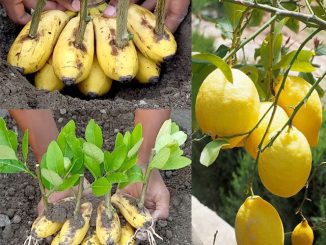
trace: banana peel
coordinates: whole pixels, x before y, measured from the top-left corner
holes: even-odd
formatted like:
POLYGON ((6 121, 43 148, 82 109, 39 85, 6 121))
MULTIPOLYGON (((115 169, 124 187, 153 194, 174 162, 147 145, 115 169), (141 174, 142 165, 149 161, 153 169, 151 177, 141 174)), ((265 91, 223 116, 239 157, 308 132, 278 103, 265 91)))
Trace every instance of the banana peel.
POLYGON ((144 84, 154 84, 158 83, 160 74, 160 67, 153 61, 148 58, 147 58, 139 51, 137 51, 139 64, 139 68, 137 73, 136 75, 136 79, 139 83, 144 84))

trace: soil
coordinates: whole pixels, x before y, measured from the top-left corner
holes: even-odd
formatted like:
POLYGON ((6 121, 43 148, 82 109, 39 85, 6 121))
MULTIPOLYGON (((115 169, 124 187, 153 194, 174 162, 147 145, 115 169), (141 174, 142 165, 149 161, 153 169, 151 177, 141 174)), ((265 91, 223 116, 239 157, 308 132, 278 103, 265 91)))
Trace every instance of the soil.
POLYGON ((106 108, 111 109, 115 108, 156 107, 190 108, 190 90, 191 68, 191 17, 189 13, 175 34, 178 45, 177 53, 173 59, 163 66, 161 78, 160 82, 156 84, 147 86, 133 82, 129 84, 120 84, 116 82, 113 84, 113 88, 108 95, 100 99, 88 100, 76 91, 78 89, 72 88, 66 89, 63 93, 55 92, 50 93, 43 91, 39 91, 26 79, 33 80, 33 76, 28 76, 27 79, 8 65, 5 62, 8 51, 15 38, 20 31, 21 27, 14 24, 7 18, 4 10, 0 8, 0 88, 1 108, 70 108, 79 109, 106 108))
MULTIPOLYGON (((0 245, 12 245, 23 244, 24 240, 29 234, 32 223, 37 216, 36 209, 38 203, 40 199, 40 194, 37 183, 34 179, 24 174, 16 175, 0 175, 0 241, 0 245), (4 216, 7 222, 2 222, 4 216), (11 221, 8 225, 8 219, 11 221), (3 223, 6 224, 2 227, 3 223)), ((191 168, 190 167, 176 171, 166 171, 161 173, 169 190, 171 195, 170 210, 170 216, 165 220, 159 220, 156 224, 156 232, 163 238, 163 242, 157 239, 157 244, 169 244, 178 245, 191 244, 191 168)), ((126 109, 115 111, 103 110, 99 111, 75 110, 60 109, 53 112, 59 129, 71 119, 76 120, 77 130, 77 135, 81 137, 84 133, 83 131, 90 118, 93 118, 103 128, 106 149, 112 149, 114 142, 114 135, 119 131, 130 130, 133 126, 133 113, 126 109)), ((173 119, 179 122, 183 130, 187 130, 189 136, 190 134, 190 111, 182 110, 178 110, 173 113, 173 119)), ((22 134, 10 117, 4 117, 9 128, 18 132, 21 143, 22 134)), ((188 140, 184 149, 187 156, 190 156, 191 149, 190 140, 188 140)), ((32 154, 30 154, 28 163, 32 163, 31 168, 35 161, 32 154)), ((91 223, 94 227, 95 224, 95 216, 93 211, 91 223)), ((51 238, 41 242, 41 244, 50 244, 51 238)), ((96 199, 91 202, 96 204, 96 199)), ((85 175, 89 179, 90 175, 85 175)), ((66 209, 71 210, 68 206, 66 209)))

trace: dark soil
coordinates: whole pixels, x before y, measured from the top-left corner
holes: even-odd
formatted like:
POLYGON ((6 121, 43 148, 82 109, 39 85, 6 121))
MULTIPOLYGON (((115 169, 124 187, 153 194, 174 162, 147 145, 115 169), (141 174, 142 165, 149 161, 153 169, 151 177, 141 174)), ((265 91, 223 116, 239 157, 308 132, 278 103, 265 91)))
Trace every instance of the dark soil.
POLYGON ((5 62, 8 51, 15 38, 20 31, 21 27, 14 24, 7 18, 0 6, 0 98, 1 108, 68 108, 81 109, 104 108, 111 109, 111 108, 160 107, 190 108, 190 102, 191 59, 191 17, 189 13, 186 18, 175 35, 178 45, 178 51, 174 58, 167 64, 163 66, 161 79, 158 84, 146 86, 137 84, 137 82, 122 85, 117 82, 113 84, 113 88, 108 95, 101 99, 92 100, 88 100, 77 92, 75 88, 69 88, 64 91, 63 94, 56 92, 49 93, 44 91, 39 91, 26 79, 33 80, 32 76, 26 78, 9 66, 5 62))
MULTIPOLYGON (((16 175, 0 175, 0 225, 1 227, 1 216, 7 216, 6 218, 10 220, 10 224, 0 228, 0 245, 14 245, 23 244, 24 240, 29 234, 32 223, 37 216, 36 211, 37 204, 40 199, 40 194, 37 183, 30 177, 22 174, 16 175)), ((159 235, 163 237, 164 241, 157 240, 158 244, 169 244, 178 245, 191 244, 191 167, 176 171, 167 171, 162 174, 169 189, 171 194, 170 215, 167 220, 161 220, 156 223, 156 230, 159 235)), ((133 113, 128 110, 111 111, 107 110, 96 111, 78 110, 68 110, 63 109, 55 111, 55 119, 59 129, 71 119, 75 119, 77 126, 77 135, 81 136, 85 133, 82 131, 86 126, 87 122, 92 118, 101 125, 103 129, 106 149, 111 149, 114 143, 114 135, 119 131, 124 131, 133 128, 133 113)), ((175 120, 179 120, 185 131, 187 126, 188 134, 190 134, 190 129, 185 121, 190 122, 190 111, 178 111, 175 113, 175 120)), ((9 128, 17 130, 21 139, 21 133, 11 118, 7 117, 5 119, 9 128)), ((95 212, 97 205, 94 204, 91 222, 93 227, 95 224, 95 212)), ((186 144, 185 153, 190 157, 190 139, 186 144)), ((35 162, 31 153, 29 162, 35 162)), ((40 243, 43 244, 48 244, 50 240, 40 243)), ((93 204, 99 200, 92 200, 93 204)))

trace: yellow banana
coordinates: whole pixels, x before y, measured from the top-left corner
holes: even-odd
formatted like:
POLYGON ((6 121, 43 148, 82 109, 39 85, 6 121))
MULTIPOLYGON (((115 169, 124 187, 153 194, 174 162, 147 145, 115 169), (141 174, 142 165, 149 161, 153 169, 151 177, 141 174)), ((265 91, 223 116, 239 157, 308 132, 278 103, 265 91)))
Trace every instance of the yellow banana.
POLYGON ((53 66, 55 73, 60 80, 66 85, 70 85, 81 82, 83 80, 89 75, 92 65, 94 53, 94 35, 93 26, 91 22, 88 23, 86 29, 83 42, 81 47, 77 47, 75 43, 75 39, 78 32, 79 26, 79 17, 77 16, 69 21, 65 28, 63 30, 58 40, 53 53, 53 66))
POLYGON ((81 243, 86 235, 88 230, 90 226, 90 221, 92 210, 92 204, 89 202, 88 202, 81 204, 80 215, 78 218, 71 218, 64 223, 60 232, 60 245, 77 245, 81 243))
POLYGON ((39 239, 42 238, 46 238, 58 232, 61 228, 63 224, 61 223, 51 221, 44 215, 40 216, 34 221, 34 222, 32 226, 31 233, 32 236, 39 239))
POLYGON ((102 96, 108 93, 111 88, 112 84, 112 80, 108 77, 107 77, 98 63, 97 59, 94 55, 94 58, 91 71, 88 77, 83 81, 77 85, 78 89, 85 95, 92 98, 102 96))
POLYGON ((169 60, 173 57, 176 52, 177 46, 175 39, 172 33, 166 28, 164 37, 160 37, 156 35, 155 31, 156 18, 154 14, 148 10, 138 5, 134 4, 130 4, 128 15, 128 31, 134 35, 133 40, 139 50, 147 57, 158 63, 169 60))
POLYGON ((59 91, 63 89, 64 85, 62 81, 55 75, 52 65, 52 59, 50 58, 46 64, 35 74, 35 85, 37 89, 49 91, 53 91, 57 90, 59 91))
POLYGON ((92 234, 88 236, 83 240, 82 245, 101 245, 101 244, 95 232, 92 233, 92 234))
POLYGON ((160 67, 153 61, 148 58, 147 58, 139 51, 137 51, 139 63, 139 68, 136 76, 136 80, 141 83, 144 84, 150 83, 153 84, 157 83, 159 81, 160 71, 160 67))
POLYGON ((121 230, 119 217, 116 211, 112 209, 112 214, 113 216, 111 220, 108 218, 106 212, 105 207, 103 202, 101 202, 98 207, 97 210, 96 229, 96 233, 102 245, 103 244, 118 244, 119 241, 121 236, 121 230))
POLYGON ((12 45, 9 51, 7 58, 8 63, 20 69, 24 74, 28 74, 36 72, 44 66, 46 62, 49 58, 52 53, 53 49, 60 34, 62 30, 68 21, 70 17, 64 12, 57 10, 50 10, 42 14, 39 24, 36 38, 32 39, 28 36, 30 28, 31 22, 27 23, 22 30, 12 45))
POLYGON ((58 233, 53 240, 52 239, 51 245, 59 245, 60 239, 60 233, 58 233))
POLYGON ((119 215, 121 226, 121 239, 120 237, 119 245, 135 245, 135 241, 134 236, 133 238, 135 232, 132 226, 126 221, 122 215, 120 217, 119 215))
POLYGON ((145 208, 140 209, 137 205, 137 200, 130 196, 115 193, 112 197, 111 200, 114 205, 118 208, 120 212, 128 222, 131 225, 136 229, 141 228, 147 228, 151 226, 153 222, 152 216, 151 215, 147 209, 145 208))
POLYGON ((116 18, 108 18, 100 16, 96 16, 93 20, 95 32, 96 40, 96 52, 98 61, 104 72, 107 76, 114 80, 122 82, 127 82, 131 80, 136 76, 138 69, 138 61, 137 52, 134 45, 132 41, 129 41, 127 46, 122 49, 118 48, 116 44, 116 18))

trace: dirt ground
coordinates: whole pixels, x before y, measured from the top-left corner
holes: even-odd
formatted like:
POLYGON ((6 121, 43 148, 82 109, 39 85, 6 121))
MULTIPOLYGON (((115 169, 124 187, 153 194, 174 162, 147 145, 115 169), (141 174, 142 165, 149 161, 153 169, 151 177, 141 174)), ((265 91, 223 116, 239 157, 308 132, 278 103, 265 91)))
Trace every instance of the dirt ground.
MULTIPOLYGON (((125 85, 114 83, 113 88, 108 95, 100 99, 94 100, 88 100, 76 92, 77 89, 69 89, 63 92, 64 94, 56 92, 50 93, 42 91, 37 91, 33 85, 23 76, 13 69, 8 66, 5 61, 10 46, 19 32, 21 27, 14 24, 7 18, 4 10, 0 8, 0 88, 1 108, 68 108, 81 109, 104 108, 108 109, 146 107, 160 107, 189 108, 190 104, 191 55, 191 17, 189 13, 175 35, 178 45, 178 49, 177 53, 172 61, 164 65, 162 69, 161 79, 159 84, 146 86, 140 85, 135 82, 125 85)), ((33 80, 32 76, 27 79, 33 80)))
MULTIPOLYGON (((40 198, 40 195, 37 183, 31 177, 21 174, 17 175, 0 175, 0 245, 12 245, 23 244, 24 240, 29 234, 32 222, 36 217, 36 206, 40 198)), ((171 194, 170 215, 168 219, 158 221, 156 225, 156 229, 159 235, 163 237, 163 241, 157 240, 158 244, 169 244, 178 245, 191 244, 191 167, 185 169, 176 171, 167 171, 162 174, 169 189, 171 194)), ((124 131, 133 128, 133 113, 128 110, 109 111, 109 110, 94 111, 80 110, 69 110, 61 109, 54 112, 58 128, 60 128, 71 119, 75 119, 77 126, 77 135, 81 137, 84 133, 83 130, 86 126, 87 122, 92 118, 101 125, 103 129, 106 149, 110 149, 114 143, 114 135, 119 131, 124 131)), ((190 129, 189 125, 186 121, 190 122, 190 111, 179 110, 175 112, 173 117, 190 136, 190 129)), ((5 117, 8 127, 17 131, 21 141, 21 133, 11 118, 5 117)), ((189 139, 184 150, 189 157, 190 155, 190 141, 189 139)), ((49 244, 50 240, 41 242, 41 244, 49 244)), ((34 163, 31 153, 29 162, 34 163)))

